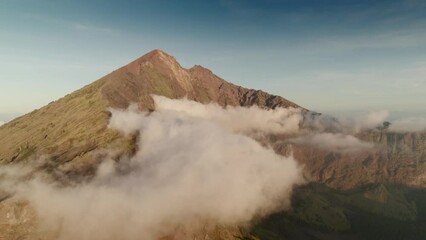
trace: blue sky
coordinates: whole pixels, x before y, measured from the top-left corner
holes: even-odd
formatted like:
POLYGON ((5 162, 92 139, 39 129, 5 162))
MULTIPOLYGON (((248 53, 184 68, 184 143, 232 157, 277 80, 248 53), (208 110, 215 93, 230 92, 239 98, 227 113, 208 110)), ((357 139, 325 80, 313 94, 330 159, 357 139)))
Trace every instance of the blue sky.
POLYGON ((261 1, 227 0, 208 1, 190 0, 123 1, 51 0, 0 0, 0 120, 8 120, 17 114, 24 113, 40 107, 101 77, 153 49, 159 48, 176 57, 185 68, 198 64, 205 66, 223 78, 238 85, 264 90, 287 98, 309 109, 324 112, 375 110, 384 109, 394 112, 426 113, 426 0, 382 0, 378 1, 356 0, 265 0, 261 1))

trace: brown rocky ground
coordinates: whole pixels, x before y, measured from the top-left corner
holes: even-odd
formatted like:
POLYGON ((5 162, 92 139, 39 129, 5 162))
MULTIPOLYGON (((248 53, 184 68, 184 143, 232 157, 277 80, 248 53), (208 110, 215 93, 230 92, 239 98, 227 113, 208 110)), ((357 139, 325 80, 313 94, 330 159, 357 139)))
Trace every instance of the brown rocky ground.
POLYGON ((383 183, 400 184, 415 187, 426 187, 426 132, 389 132, 386 130, 368 130, 357 135, 362 140, 375 144, 371 150, 365 150, 346 152, 328 150, 306 145, 285 142, 286 137, 271 137, 269 140, 276 152, 287 155, 290 149, 294 155, 295 159, 304 165, 307 178, 312 181, 323 183, 332 188, 346 190, 372 183, 383 183))

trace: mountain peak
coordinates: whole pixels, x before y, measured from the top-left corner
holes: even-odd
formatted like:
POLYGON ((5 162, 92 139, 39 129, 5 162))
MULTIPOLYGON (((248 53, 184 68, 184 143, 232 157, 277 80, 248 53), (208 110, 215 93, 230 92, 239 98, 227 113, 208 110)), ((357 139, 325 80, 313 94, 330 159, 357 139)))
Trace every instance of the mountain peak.
POLYGON ((171 67, 180 67, 180 66, 176 59, 172 56, 159 49, 154 49, 146 54, 121 68, 120 69, 134 74, 137 75, 139 74, 142 66, 161 66, 170 68, 171 67))
POLYGON ((197 65, 190 69, 182 68, 175 58, 160 50, 156 49, 139 58, 93 83, 50 104, 0 127, 0 162, 17 162, 32 154, 49 155, 61 162, 75 161, 76 165, 81 161, 90 161, 90 152, 108 145, 119 141, 115 133, 107 129, 109 117, 108 108, 126 108, 133 103, 137 103, 140 110, 146 111, 155 110, 155 105, 151 95, 159 95, 174 99, 183 97, 203 103, 213 102, 223 106, 249 106, 256 105, 267 108, 286 107, 297 107, 299 106, 283 98, 258 91, 238 86, 225 81, 206 68, 197 65), (86 157, 79 155, 80 152, 84 152, 86 157))
POLYGON ((176 61, 176 59, 174 57, 159 49, 155 49, 151 51, 144 55, 140 58, 138 59, 147 59, 154 58, 167 59, 176 61))

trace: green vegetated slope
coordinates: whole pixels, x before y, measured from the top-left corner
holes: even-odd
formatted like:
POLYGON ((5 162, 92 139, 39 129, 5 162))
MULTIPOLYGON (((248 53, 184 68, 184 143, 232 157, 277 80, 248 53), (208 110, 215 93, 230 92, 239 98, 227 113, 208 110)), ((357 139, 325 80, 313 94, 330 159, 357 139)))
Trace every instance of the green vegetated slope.
POLYGON ((264 240, 285 239, 379 239, 387 240, 394 239, 426 239, 426 190, 394 185, 386 185, 380 184, 367 186, 349 191, 340 191, 328 188, 323 185, 313 183, 297 189, 294 194, 292 210, 285 212, 277 213, 258 223, 252 230, 253 236, 264 240))

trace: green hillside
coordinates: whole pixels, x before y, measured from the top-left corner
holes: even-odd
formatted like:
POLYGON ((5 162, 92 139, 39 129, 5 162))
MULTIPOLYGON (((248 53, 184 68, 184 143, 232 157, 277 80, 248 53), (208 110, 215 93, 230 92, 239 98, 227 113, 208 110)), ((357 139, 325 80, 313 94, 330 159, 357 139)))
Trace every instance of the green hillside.
POLYGON ((293 199, 292 210, 275 214, 259 222, 252 230, 252 235, 257 238, 266 240, 291 239, 375 239, 391 240, 410 239, 426 239, 426 190, 393 185, 371 185, 349 191, 338 191, 319 184, 312 184, 296 189, 293 199))

